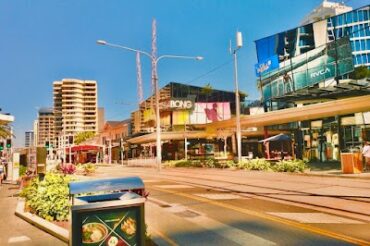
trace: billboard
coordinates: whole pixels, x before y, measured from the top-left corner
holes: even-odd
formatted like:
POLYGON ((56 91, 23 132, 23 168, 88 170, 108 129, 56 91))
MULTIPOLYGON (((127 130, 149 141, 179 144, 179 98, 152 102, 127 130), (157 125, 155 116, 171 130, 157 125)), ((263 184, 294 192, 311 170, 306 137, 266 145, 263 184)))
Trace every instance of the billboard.
POLYGON ((194 109, 190 114, 190 123, 193 124, 203 124, 210 123, 218 121, 226 120, 231 118, 230 103, 228 102, 197 102, 199 103, 195 103, 195 105, 194 109))
POLYGON ((351 50, 350 41, 348 37, 344 37, 306 52, 305 53, 280 62, 279 68, 271 71, 260 76, 262 84, 262 89, 264 100, 271 98, 271 97, 282 96, 291 92, 309 87, 324 81, 349 73, 354 69, 351 50))
POLYGON ((219 121, 230 119, 231 117, 230 102, 195 102, 194 105, 194 109, 189 111, 172 111, 172 121, 173 125, 197 124, 204 124, 219 121))

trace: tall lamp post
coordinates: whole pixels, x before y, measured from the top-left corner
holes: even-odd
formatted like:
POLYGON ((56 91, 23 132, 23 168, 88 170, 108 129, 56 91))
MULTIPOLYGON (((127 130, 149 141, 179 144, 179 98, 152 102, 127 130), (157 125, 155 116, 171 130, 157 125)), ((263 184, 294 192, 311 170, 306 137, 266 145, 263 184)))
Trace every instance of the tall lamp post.
POLYGON ((236 131, 237 143, 238 161, 240 164, 241 160, 241 148, 241 135, 240 114, 240 96, 238 82, 238 78, 237 57, 237 52, 242 46, 242 33, 237 31, 236 36, 236 48, 232 49, 231 46, 231 40, 230 43, 230 51, 233 55, 234 61, 234 74, 235 90, 235 94, 236 114, 236 131))
POLYGON ((110 46, 111 47, 118 48, 142 54, 150 58, 154 66, 153 77, 155 88, 156 115, 156 163, 159 172, 161 169, 162 156, 161 143, 161 138, 160 115, 160 111, 159 104, 160 92, 158 82, 157 65, 160 60, 164 58, 186 59, 201 60, 204 58, 200 56, 190 56, 168 55, 162 55, 158 57, 152 55, 147 52, 116 44, 110 43, 104 40, 97 40, 97 44, 102 45, 110 46))

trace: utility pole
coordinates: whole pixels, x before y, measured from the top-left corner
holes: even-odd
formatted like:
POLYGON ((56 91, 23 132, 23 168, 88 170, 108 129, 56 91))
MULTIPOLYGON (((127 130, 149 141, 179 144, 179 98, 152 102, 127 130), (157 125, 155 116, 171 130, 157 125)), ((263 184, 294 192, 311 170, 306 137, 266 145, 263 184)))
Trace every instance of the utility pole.
POLYGON ((237 147, 238 161, 240 164, 241 160, 241 150, 242 152, 241 143, 241 135, 240 114, 240 96, 238 82, 238 75, 237 56, 237 52, 242 46, 242 33, 237 31, 236 36, 236 48, 232 50, 231 45, 231 40, 230 43, 230 52, 232 52, 234 60, 234 74, 235 90, 235 94, 236 114, 236 127, 237 147))

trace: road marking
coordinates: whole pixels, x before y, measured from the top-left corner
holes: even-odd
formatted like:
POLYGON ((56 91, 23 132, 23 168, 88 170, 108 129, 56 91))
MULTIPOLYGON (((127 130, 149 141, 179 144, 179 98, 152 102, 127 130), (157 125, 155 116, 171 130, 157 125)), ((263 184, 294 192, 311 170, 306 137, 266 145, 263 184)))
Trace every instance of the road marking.
POLYGON ((205 216, 200 216, 196 217, 184 218, 191 222, 196 224, 201 227, 218 234, 227 239, 236 243, 240 245, 246 245, 246 242, 248 242, 248 245, 252 245, 256 246, 261 245, 261 246, 268 245, 277 245, 273 242, 248 232, 238 229, 205 216))
POLYGON ((323 223, 332 224, 330 223, 337 224, 365 224, 365 223, 358 221, 341 217, 327 214, 323 213, 287 213, 269 212, 269 214, 288 219, 297 221, 301 223, 316 223, 325 224, 323 223))
POLYGON ((206 198, 212 200, 227 200, 244 199, 248 199, 250 198, 244 197, 242 197, 234 194, 224 193, 195 193, 194 195, 206 198))
POLYGON ((180 184, 178 185, 156 185, 156 187, 163 189, 186 189, 195 188, 192 186, 186 185, 182 185, 180 184))
MULTIPOLYGON (((188 221, 198 226, 214 233, 218 234, 223 237, 240 245, 245 245, 245 241, 246 242, 251 245, 261 246, 268 245, 277 245, 273 242, 258 236, 233 227, 210 218, 200 213, 190 209, 187 207, 180 204, 167 204, 170 206, 167 208, 162 208, 165 212, 169 212, 179 216, 188 221), (187 213, 191 216, 186 216, 187 213)), ((166 203, 163 200, 162 203, 166 203)))
POLYGON ((177 246, 179 245, 165 234, 160 231, 156 230, 155 230, 151 228, 151 232, 152 230, 153 234, 157 234, 159 236, 170 245, 173 246, 177 246))
POLYGON ((18 243, 22 242, 31 241, 31 239, 29 237, 25 236, 20 236, 16 237, 12 237, 8 239, 8 242, 9 244, 14 243, 18 243))
POLYGON ((161 180, 157 180, 151 179, 145 180, 144 178, 143 182, 146 183, 154 183, 163 182, 161 180))
POLYGON ((217 201, 211 200, 204 198, 181 192, 168 190, 155 187, 156 190, 159 191, 176 195, 184 197, 202 202, 229 209, 242 213, 272 221, 290 226, 325 236, 344 241, 354 244, 361 245, 370 245, 370 241, 363 240, 342 234, 333 232, 305 224, 301 224, 297 222, 277 217, 271 215, 258 212, 235 206, 217 201))

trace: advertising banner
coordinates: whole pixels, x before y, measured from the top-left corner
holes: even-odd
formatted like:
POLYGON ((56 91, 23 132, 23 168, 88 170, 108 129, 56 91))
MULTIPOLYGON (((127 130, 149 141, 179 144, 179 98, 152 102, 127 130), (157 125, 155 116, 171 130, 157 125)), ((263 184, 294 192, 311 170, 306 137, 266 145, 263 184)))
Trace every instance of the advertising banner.
POLYGON ((81 227, 82 237, 82 241, 80 245, 85 246, 91 246, 106 245, 110 246, 127 245, 139 245, 139 240, 140 234, 139 227, 141 222, 140 219, 140 212, 139 207, 132 207, 121 210, 101 211, 82 215, 82 223, 81 227))
POLYGON ((204 124, 219 121, 226 120, 231 118, 230 103, 228 102, 206 102, 202 103, 198 102, 199 103, 195 103, 195 106, 193 111, 191 112, 190 117, 190 123, 193 124, 204 124))
POLYGON ((273 56, 255 65, 255 70, 256 76, 261 76, 266 73, 271 71, 279 67, 279 63, 278 56, 276 55, 273 56))
POLYGON ((349 38, 346 37, 334 42, 324 45, 288 60, 280 63, 280 68, 262 76, 262 84, 265 84, 262 88, 264 99, 268 99, 272 97, 281 96, 290 93, 294 90, 300 90, 338 76, 346 74, 350 72, 354 69, 349 38))

